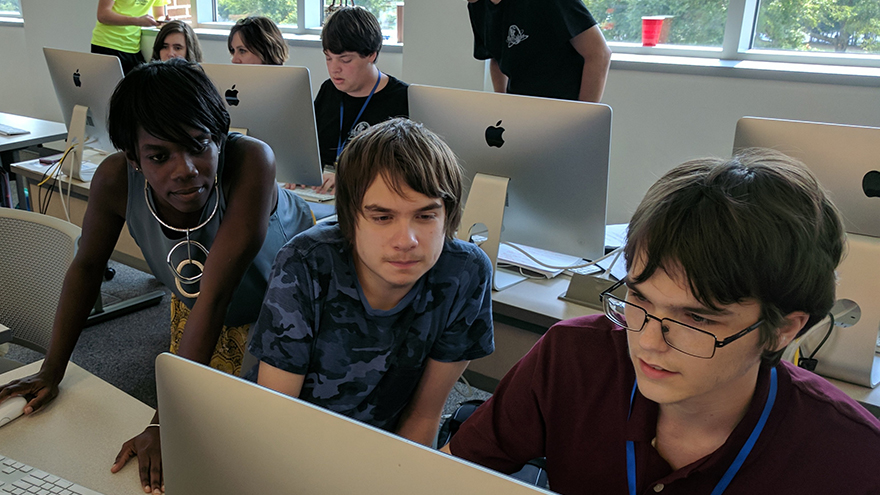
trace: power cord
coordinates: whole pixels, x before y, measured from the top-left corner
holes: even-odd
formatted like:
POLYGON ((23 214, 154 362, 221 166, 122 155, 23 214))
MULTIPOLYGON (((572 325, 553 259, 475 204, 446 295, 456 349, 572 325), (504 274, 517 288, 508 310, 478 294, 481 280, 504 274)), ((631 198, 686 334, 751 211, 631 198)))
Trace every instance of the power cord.
MULTIPOLYGON (((76 144, 74 139, 74 143, 67 148, 59 161, 52 165, 42 174, 41 179, 37 184, 39 211, 42 214, 47 214, 56 183, 58 183, 64 161, 74 149, 76 144), (55 183, 51 184, 44 200, 43 200, 41 187, 51 179, 55 179, 55 183)), ((69 208, 70 196, 72 189, 72 177, 68 177, 68 196, 66 205, 64 200, 63 179, 58 186, 61 199, 62 207, 68 222, 70 221, 69 208)))
POLYGON ((800 349, 796 355, 796 361, 798 366, 809 371, 814 371, 817 366, 818 361, 815 357, 817 353, 829 338, 835 324, 835 319, 833 314, 829 312, 828 316, 830 320, 830 324, 823 338, 816 348, 811 352, 809 357, 799 357, 800 349))
POLYGON ((596 265, 600 262, 612 256, 616 256, 614 260, 611 264, 614 265, 622 252, 624 247, 619 247, 605 255, 592 261, 588 261, 584 263, 566 265, 564 266, 552 265, 544 262, 534 256, 525 249, 517 245, 507 242, 501 243, 521 253, 537 264, 545 268, 555 270, 578 269, 596 265))

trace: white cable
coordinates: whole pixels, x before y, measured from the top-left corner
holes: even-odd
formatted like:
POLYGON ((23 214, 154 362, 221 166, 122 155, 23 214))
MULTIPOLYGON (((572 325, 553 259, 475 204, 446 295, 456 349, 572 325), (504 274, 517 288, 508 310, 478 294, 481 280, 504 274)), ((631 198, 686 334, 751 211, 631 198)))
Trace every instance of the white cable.
POLYGON ((474 394, 474 389, 465 377, 461 375, 458 380, 455 384, 456 386, 460 383, 464 383, 467 388, 467 392, 462 392, 456 387, 456 391, 458 391, 463 397, 468 398, 472 397, 474 394))
MULTIPOLYGON (((59 196, 67 221, 71 223, 69 207, 72 188, 73 172, 73 168, 71 165, 70 174, 66 174, 68 178, 68 185, 67 202, 64 201, 63 182, 64 184, 63 178, 59 180, 59 196)), ((62 159, 62 161, 69 158, 71 159, 75 159, 76 150, 74 148, 76 145, 76 138, 74 138, 68 151, 62 159), (70 157, 72 153, 74 157, 70 157)), ((58 168, 63 168, 63 162, 61 167, 58 168)))
POLYGON ((520 252, 539 265, 545 268, 556 270, 574 269, 583 268, 589 266, 596 265, 600 262, 614 255, 616 255, 614 262, 612 264, 616 263, 617 259, 622 252, 623 247, 619 247, 605 255, 595 260, 581 264, 575 264, 563 266, 550 265, 542 261, 534 256, 526 250, 516 245, 506 242, 502 242, 507 246, 520 252))

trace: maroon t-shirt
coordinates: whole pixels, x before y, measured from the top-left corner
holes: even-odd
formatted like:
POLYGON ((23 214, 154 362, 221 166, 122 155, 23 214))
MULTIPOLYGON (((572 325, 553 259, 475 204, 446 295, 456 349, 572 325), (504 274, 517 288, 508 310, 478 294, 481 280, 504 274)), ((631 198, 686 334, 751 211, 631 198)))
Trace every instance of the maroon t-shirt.
MULTIPOLYGON (((741 449, 759 419, 769 391, 769 367, 761 366, 755 395, 747 413, 720 449, 675 472, 650 444, 655 435, 658 405, 636 392, 631 420, 626 419, 635 375, 628 354, 625 332, 601 315, 566 320, 552 327, 526 356, 504 377, 492 398, 472 415, 453 438, 450 447, 455 455, 505 473, 516 472, 526 461, 545 455, 551 490, 565 494, 627 494, 626 440, 633 440, 635 446, 637 494, 710 494, 741 449)), ((724 494, 823 494, 880 494, 880 422, 849 397, 821 377, 784 362, 777 366, 778 388, 775 404, 759 439, 724 494)))

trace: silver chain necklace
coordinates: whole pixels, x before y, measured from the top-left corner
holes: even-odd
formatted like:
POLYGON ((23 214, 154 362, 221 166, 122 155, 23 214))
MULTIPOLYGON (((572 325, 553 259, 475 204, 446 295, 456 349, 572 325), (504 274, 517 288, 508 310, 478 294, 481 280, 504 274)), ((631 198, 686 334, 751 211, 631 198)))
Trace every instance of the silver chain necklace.
POLYGON ((184 284, 189 286, 198 283, 203 274, 204 264, 192 258, 192 246, 199 248, 207 259, 208 249, 198 242, 191 240, 190 233, 204 227, 212 220, 218 211, 219 203, 219 191, 217 178, 215 174, 214 188, 215 202, 213 210, 207 219, 195 227, 191 228, 178 228, 170 225, 162 220, 152 204, 149 184, 145 179, 144 197, 149 211, 159 224, 170 231, 185 233, 186 238, 175 245, 168 253, 166 261, 175 277, 175 284, 181 295, 190 298, 197 298, 201 291, 189 292, 183 288, 184 284), (171 261, 173 253, 185 245, 188 256, 175 266, 171 261), (196 275, 189 277, 183 276, 183 269, 191 264, 199 271, 196 275))

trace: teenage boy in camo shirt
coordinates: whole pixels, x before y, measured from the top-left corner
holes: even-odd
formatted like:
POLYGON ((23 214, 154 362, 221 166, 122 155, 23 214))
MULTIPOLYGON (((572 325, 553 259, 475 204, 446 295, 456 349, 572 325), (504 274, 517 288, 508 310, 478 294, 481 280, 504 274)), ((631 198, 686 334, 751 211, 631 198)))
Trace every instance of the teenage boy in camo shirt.
POLYGON ((261 361, 257 383, 428 445, 434 440, 445 399, 470 360, 486 356, 494 350, 491 310, 491 266, 487 257, 477 246, 452 238, 461 218, 462 172, 452 152, 435 134, 406 119, 395 119, 374 126, 352 140, 341 157, 336 205, 339 223, 322 224, 296 237, 279 252, 250 349, 261 361))

